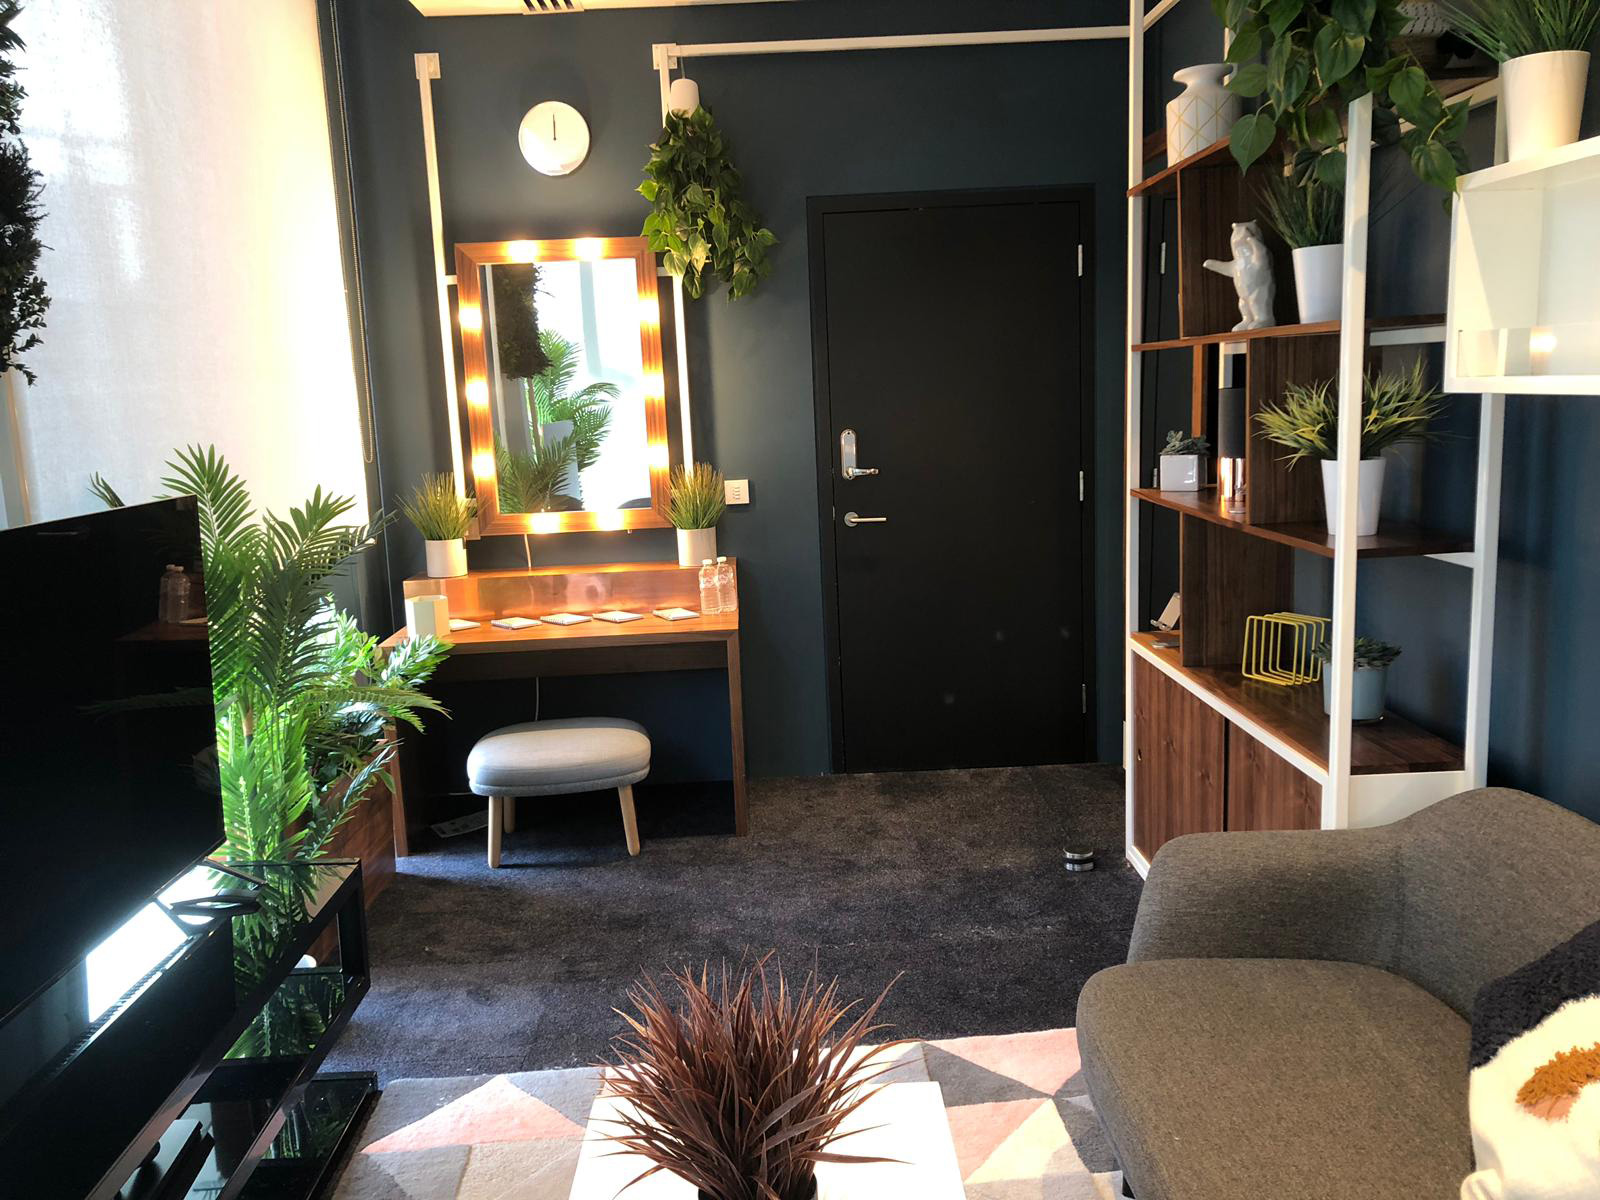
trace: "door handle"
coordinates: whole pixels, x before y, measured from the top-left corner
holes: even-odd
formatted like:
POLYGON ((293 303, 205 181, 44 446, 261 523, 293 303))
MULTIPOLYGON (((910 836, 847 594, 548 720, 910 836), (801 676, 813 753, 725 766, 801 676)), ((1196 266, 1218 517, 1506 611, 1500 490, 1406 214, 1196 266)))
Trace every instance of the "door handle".
POLYGON ((840 433, 840 445, 841 472, 846 481, 865 476, 877 475, 880 471, 876 468, 857 467, 857 435, 853 429, 847 428, 840 433))
POLYGON ((845 513, 843 520, 846 527, 854 527, 861 524, 878 523, 886 523, 888 518, 884 516, 873 516, 863 517, 852 511, 845 513))

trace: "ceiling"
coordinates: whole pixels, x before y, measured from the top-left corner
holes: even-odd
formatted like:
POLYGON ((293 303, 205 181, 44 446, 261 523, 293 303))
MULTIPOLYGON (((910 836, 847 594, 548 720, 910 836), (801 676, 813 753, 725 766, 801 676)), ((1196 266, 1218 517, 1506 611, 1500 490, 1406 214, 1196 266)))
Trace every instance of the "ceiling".
POLYGON ((425 16, 434 17, 483 15, 540 15, 570 13, 595 10, 634 8, 683 7, 708 4, 793 2, 791 0, 410 0, 414 7, 425 16))

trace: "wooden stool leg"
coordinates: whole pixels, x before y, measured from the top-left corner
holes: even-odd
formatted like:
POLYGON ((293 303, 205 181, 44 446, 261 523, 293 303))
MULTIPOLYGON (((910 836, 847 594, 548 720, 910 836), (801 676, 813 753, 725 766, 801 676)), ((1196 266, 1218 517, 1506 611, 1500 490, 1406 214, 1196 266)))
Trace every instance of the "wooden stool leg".
POLYGON ((499 796, 491 796, 488 800, 488 838, 487 861, 489 867, 497 869, 500 865, 501 859, 503 816, 503 798, 499 796))
POLYGON ((620 805, 624 824, 627 846, 630 856, 637 856, 640 852, 640 845, 632 785, 624 785, 618 789, 620 805))
POLYGON ((516 821, 516 797, 512 796, 502 797, 504 815, 503 828, 505 833, 511 833, 515 831, 516 821))

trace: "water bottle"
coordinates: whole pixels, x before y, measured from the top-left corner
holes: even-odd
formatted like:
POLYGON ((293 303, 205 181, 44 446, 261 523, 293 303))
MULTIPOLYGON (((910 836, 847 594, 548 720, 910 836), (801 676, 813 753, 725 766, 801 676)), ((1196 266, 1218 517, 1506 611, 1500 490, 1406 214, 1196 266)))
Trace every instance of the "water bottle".
POLYGON ((176 564, 168 564, 160 581, 158 605, 158 621, 165 624, 177 624, 186 619, 188 614, 191 583, 183 568, 176 564))
POLYGON ((716 576, 716 565, 710 558, 702 561, 699 575, 700 607, 702 615, 714 615, 720 612, 720 607, 716 576))
POLYGON ((729 614, 737 611, 737 601, 735 571, 733 566, 725 556, 719 556, 716 561, 716 589, 720 613, 729 614))

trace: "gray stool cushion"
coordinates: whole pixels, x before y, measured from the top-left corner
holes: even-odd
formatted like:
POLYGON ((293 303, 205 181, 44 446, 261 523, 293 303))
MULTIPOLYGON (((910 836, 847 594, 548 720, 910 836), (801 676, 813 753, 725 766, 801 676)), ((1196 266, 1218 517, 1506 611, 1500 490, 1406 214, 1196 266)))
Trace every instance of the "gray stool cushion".
POLYGON ((635 722, 614 718, 571 718, 515 724, 493 731, 479 740, 468 756, 467 771, 471 790, 478 795, 522 796, 553 795, 620 787, 640 781, 648 774, 651 746, 645 730, 635 722))

